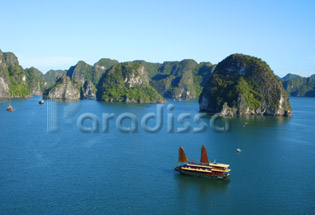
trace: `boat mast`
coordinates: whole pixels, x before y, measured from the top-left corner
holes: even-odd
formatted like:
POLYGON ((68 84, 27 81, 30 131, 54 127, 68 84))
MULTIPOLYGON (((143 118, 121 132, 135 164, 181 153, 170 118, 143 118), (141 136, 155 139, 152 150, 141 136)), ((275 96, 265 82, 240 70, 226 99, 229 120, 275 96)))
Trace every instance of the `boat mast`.
POLYGON ((9 93, 9 106, 11 106, 11 101, 10 90, 9 93))

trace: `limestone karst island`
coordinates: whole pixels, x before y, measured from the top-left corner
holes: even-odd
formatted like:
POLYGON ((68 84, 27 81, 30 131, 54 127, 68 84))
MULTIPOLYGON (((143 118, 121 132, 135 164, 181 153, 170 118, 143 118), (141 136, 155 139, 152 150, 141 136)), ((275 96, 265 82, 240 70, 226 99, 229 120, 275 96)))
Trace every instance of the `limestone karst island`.
POLYGON ((100 101, 111 102, 138 103, 164 103, 165 99, 186 100, 199 100, 200 112, 219 113, 224 116, 247 115, 259 115, 292 116, 292 111, 288 96, 292 87, 286 91, 282 83, 288 84, 287 77, 282 80, 276 76, 266 62, 258 58, 242 54, 232 54, 214 66, 209 62, 198 63, 193 60, 172 61, 161 63, 152 63, 138 60, 136 61, 119 63, 118 61, 103 58, 92 66, 82 61, 66 70, 51 70, 44 74, 34 67, 23 69, 19 64, 17 57, 12 53, 0 52, 1 58, 0 97, 26 97, 43 94, 44 99, 78 100, 88 98, 95 98, 100 101))

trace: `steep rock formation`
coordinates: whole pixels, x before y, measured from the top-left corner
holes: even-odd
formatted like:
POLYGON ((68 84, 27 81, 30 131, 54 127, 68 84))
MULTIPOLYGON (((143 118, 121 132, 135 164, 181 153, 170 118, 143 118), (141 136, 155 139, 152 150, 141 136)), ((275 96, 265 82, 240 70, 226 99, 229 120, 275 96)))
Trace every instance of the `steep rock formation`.
POLYGON ((85 82, 82 89, 83 89, 83 96, 86 98, 96 97, 96 88, 93 83, 89 80, 85 81, 85 82))
POLYGON ((203 62, 199 64, 193 60, 186 59, 181 61, 174 61, 164 62, 163 64, 155 63, 151 63, 143 61, 133 61, 141 64, 145 67, 148 72, 150 79, 150 83, 163 97, 172 99, 181 100, 198 99, 201 92, 214 67, 211 63, 203 62))
POLYGON ((288 75, 283 78, 282 79, 282 83, 284 88, 290 96, 303 97, 315 97, 315 79, 311 76, 307 78, 298 76, 299 75, 292 75, 291 73, 291 78, 286 78, 288 75))
POLYGON ((56 79, 57 81, 61 76, 65 75, 67 71, 65 70, 49 70, 49 71, 45 73, 43 77, 46 83, 45 85, 44 83, 44 87, 47 88, 51 87, 52 86, 56 83, 56 79))
POLYGON ((104 73, 106 72, 106 70, 110 69, 114 64, 118 64, 119 62, 117 60, 113 60, 108 58, 103 58, 98 61, 98 62, 94 64, 93 69, 93 76, 91 80, 94 85, 96 86, 104 73))
POLYGON ((121 102, 146 103, 160 103, 165 102, 164 98, 149 84, 149 78, 144 66, 137 63, 128 62, 126 63, 116 64, 111 67, 102 77, 98 84, 97 99, 100 100, 110 102, 121 102))
POLYGON ((88 64, 83 61, 79 61, 75 66, 70 67, 68 71, 67 72, 67 76, 70 77, 71 80, 75 79, 81 82, 82 84, 83 85, 86 80, 92 80, 93 76, 93 68, 92 66, 88 64))
POLYGON ((31 94, 30 89, 29 91, 26 75, 27 77, 26 73, 21 66, 20 66, 17 58, 13 53, 9 52, 4 52, 3 54, 0 50, 0 97, 8 97, 9 95, 12 97, 21 97, 30 96, 31 94))
POLYGON ((295 74, 289 73, 287 75, 282 78, 282 80, 288 80, 296 78, 301 78, 301 76, 295 74))
POLYGON ((212 75, 209 79, 206 86, 201 93, 199 100, 200 110, 202 111, 214 113, 220 113, 225 116, 244 115, 266 115, 291 116, 292 112, 287 94, 283 88, 281 81, 275 76, 270 68, 265 62, 258 58, 240 54, 233 54, 222 61, 217 65, 212 75))
POLYGON ((41 95, 45 86, 46 86, 43 73, 41 72, 37 69, 33 67, 30 68, 26 69, 25 70, 26 74, 27 84, 31 94, 34 95, 41 95))
POLYGON ((72 80, 67 76, 62 76, 64 77, 61 77, 57 80, 55 85, 45 90, 43 94, 43 98, 46 99, 54 99, 73 100, 79 100, 81 97, 81 85, 80 81, 72 80))
POLYGON ((4 97, 8 97, 9 95, 9 74, 6 68, 5 59, 0 49, 0 98, 4 97))
POLYGON ((66 74, 71 78, 69 79, 76 79, 80 81, 83 85, 87 80, 89 80, 95 85, 93 86, 97 85, 101 77, 106 71, 108 69, 113 66, 113 65, 118 63, 118 61, 109 59, 107 58, 103 58, 96 63, 92 66, 88 64, 83 61, 79 61, 75 66, 70 67, 66 74))

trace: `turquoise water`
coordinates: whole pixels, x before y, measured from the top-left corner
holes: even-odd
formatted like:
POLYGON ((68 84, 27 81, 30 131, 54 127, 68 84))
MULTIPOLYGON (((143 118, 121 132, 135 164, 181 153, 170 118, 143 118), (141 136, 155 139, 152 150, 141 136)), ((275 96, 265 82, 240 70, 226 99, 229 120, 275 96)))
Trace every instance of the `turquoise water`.
MULTIPOLYGON (((101 113, 114 113, 116 118, 120 113, 129 112, 134 114, 140 119, 145 113, 156 112, 156 105, 110 104, 87 100, 81 101, 80 110, 70 119, 62 119, 63 110, 68 103, 59 103, 60 113, 60 131, 55 133, 47 133, 47 105, 38 105, 39 96, 25 100, 13 100, 12 104, 16 111, 10 113, 6 111, 7 102, 0 101, 0 214, 179 214, 315 214, 315 141, 315 98, 290 98, 294 116, 290 118, 265 117, 235 118, 230 120, 231 131, 222 133, 218 133, 208 128, 207 132, 196 134, 191 131, 183 134, 167 133, 167 121, 165 115, 163 128, 155 134, 148 134, 139 126, 138 133, 130 134, 122 133, 116 129, 114 121, 110 121, 109 133, 98 133, 88 134, 80 132, 77 127, 77 119, 82 113, 91 112, 101 119, 101 113), (189 160, 199 160, 201 144, 206 146, 210 160, 231 164, 231 176, 229 181, 210 180, 185 176, 177 174, 172 169, 177 165, 178 147, 183 146, 189 160), (242 153, 235 152, 236 148, 242 148, 242 153)), ((198 111, 198 101, 186 102, 177 102, 169 101, 164 107, 164 115, 170 113, 166 108, 167 104, 174 104, 175 108, 173 112, 176 118, 182 112, 192 113, 193 117, 198 111)), ((175 122, 175 127, 182 126, 175 122)))

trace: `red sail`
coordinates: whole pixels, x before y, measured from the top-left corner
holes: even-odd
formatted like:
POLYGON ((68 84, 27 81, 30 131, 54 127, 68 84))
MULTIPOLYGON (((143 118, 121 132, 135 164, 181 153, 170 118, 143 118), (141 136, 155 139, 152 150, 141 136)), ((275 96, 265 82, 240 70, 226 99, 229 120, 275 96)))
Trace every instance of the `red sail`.
POLYGON ((207 153, 206 149, 204 145, 202 145, 201 152, 201 158, 200 162, 205 163, 210 163, 210 161, 208 159, 207 153))
POLYGON ((179 154, 178 163, 187 162, 188 162, 188 160, 185 153, 183 148, 181 146, 179 149, 179 154))

